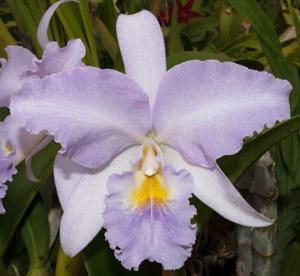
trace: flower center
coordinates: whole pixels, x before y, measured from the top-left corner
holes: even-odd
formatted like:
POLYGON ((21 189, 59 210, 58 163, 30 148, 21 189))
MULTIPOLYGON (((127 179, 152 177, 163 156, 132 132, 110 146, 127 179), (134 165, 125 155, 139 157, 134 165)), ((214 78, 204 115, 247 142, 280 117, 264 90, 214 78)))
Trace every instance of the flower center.
POLYGON ((149 205, 160 205, 164 203, 168 200, 169 194, 168 187, 164 183, 164 179, 162 175, 162 171, 159 154, 154 144, 150 143, 146 143, 143 147, 142 157, 138 167, 135 173, 135 182, 136 184, 132 192, 132 202, 135 208, 141 207, 145 207, 149 205))

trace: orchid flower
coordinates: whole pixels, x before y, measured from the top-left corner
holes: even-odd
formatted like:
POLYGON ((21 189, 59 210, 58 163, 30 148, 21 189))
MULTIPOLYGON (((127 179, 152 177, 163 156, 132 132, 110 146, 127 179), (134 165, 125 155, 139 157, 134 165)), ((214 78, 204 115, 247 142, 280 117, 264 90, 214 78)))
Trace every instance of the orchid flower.
POLYGON ((55 160, 54 169, 56 188, 64 212, 61 223, 60 236, 62 246, 67 255, 74 256, 92 240, 103 226, 106 230, 105 237, 124 267, 137 270, 141 262, 146 259, 161 263, 166 270, 179 268, 190 255, 195 239, 195 226, 190 222, 196 211, 188 200, 193 194, 221 215, 236 223, 252 227, 265 227, 273 222, 257 212, 246 202, 217 165, 216 161, 219 157, 236 153, 242 148, 243 138, 290 117, 289 96, 291 86, 287 81, 278 79, 266 72, 258 72, 230 62, 222 63, 216 60, 184 62, 167 71, 164 41, 161 29, 155 17, 149 11, 142 11, 133 15, 119 15, 117 22, 117 35, 127 74, 108 69, 103 70, 92 67, 82 67, 55 74, 41 80, 33 80, 25 84, 17 95, 12 97, 10 106, 13 118, 19 122, 30 132, 34 134, 46 131, 63 146, 55 160))
MULTIPOLYGON (((8 60, 0 59, 1 68, 0 69, 0 107, 8 107, 9 105, 11 96, 19 92, 23 85, 34 79, 40 79, 53 74, 73 68, 83 66, 82 59, 85 55, 85 47, 79 39, 69 41, 66 47, 60 48, 56 42, 49 42, 47 36, 47 30, 50 18, 57 7, 68 0, 58 2, 49 9, 42 19, 38 31, 38 37, 41 45, 44 49, 43 59, 39 60, 32 52, 20 46, 8 46, 6 49, 8 60)), ((1 199, 5 197, 6 188, 5 183, 12 180, 12 175, 18 171, 14 168, 26 158, 27 168, 27 174, 31 180, 36 181, 36 179, 32 173, 30 164, 32 155, 48 144, 51 139, 44 133, 33 135, 29 133, 19 124, 18 120, 14 120, 10 115, 0 124, 0 212, 2 215, 5 211, 2 205, 1 199)))

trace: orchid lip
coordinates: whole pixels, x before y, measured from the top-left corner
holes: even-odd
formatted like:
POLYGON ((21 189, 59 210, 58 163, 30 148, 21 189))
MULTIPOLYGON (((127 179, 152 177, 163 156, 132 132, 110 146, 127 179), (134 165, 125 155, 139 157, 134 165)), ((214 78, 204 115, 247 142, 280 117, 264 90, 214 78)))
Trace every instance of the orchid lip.
POLYGON ((146 259, 162 263, 166 269, 175 269, 180 267, 185 259, 191 254, 192 245, 195 240, 195 226, 191 224, 191 219, 195 214, 195 208, 190 205, 188 199, 192 194, 193 180, 191 174, 184 170, 176 171, 169 165, 165 166, 163 162, 162 153, 160 148, 153 139, 147 138, 143 143, 139 152, 140 159, 132 165, 131 171, 126 171, 121 174, 114 174, 109 177, 107 183, 108 193, 105 200, 104 226, 107 230, 105 234, 106 238, 109 242, 111 248, 115 250, 115 255, 122 263, 127 268, 137 270, 141 262, 146 259), (168 257, 172 252, 176 252, 176 260, 172 260, 168 257), (162 247, 168 253, 164 254, 158 249, 162 247), (136 254, 141 251, 143 254, 136 254))

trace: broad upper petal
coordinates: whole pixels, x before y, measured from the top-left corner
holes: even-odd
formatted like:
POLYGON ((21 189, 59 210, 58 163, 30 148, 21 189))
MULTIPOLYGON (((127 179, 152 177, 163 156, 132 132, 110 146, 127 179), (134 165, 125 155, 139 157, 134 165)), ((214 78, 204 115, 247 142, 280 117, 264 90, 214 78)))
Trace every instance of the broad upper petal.
POLYGON ((24 83, 28 78, 24 76, 26 71, 34 69, 33 59, 34 61, 35 57, 29 50, 19 46, 7 46, 6 50, 8 58, 7 60, 1 58, 0 79, 0 107, 8 106, 10 101, 10 96, 16 92, 22 87, 24 83))
POLYGON ((204 168, 191 165, 184 161, 180 154, 171 148, 163 145, 162 150, 165 161, 173 165, 177 169, 185 169, 192 174, 193 178, 194 188, 193 194, 211 208, 227 219, 239 224, 252 227, 265 227, 271 225, 272 221, 255 211, 243 198, 233 185, 218 167, 212 168, 204 168))
POLYGON ((142 87, 149 95, 151 107, 155 99, 157 91, 157 89, 162 77, 166 71, 166 61, 164 40, 160 25, 154 15, 148 11, 144 10, 132 15, 119 15, 117 22, 117 34, 121 52, 125 67, 126 73, 142 87))
POLYGON ((64 156, 85 167, 92 168, 99 168, 106 165, 118 154, 130 146, 141 143, 151 124, 149 103, 147 97, 136 84, 125 75, 113 70, 102 70, 91 67, 84 67, 56 74, 42 80, 34 80, 26 84, 20 93, 12 97, 10 109, 13 117, 22 124, 32 133, 37 133, 43 130, 47 130, 49 134, 53 136, 56 141, 62 144, 64 156))
POLYGON ((207 61, 190 61, 177 66, 166 73, 159 87, 153 113, 154 128, 157 135, 157 140, 161 143, 168 144, 179 151, 190 164, 212 167, 216 159, 224 155, 230 155, 240 150, 242 146, 244 137, 252 135, 254 131, 259 132, 263 130, 264 126, 271 127, 275 122, 290 118, 289 95, 292 86, 286 81, 277 79, 268 73, 250 70, 245 67, 229 62, 222 63, 218 61, 211 60, 207 61))
POLYGON ((131 167, 130 160, 134 159, 139 153, 139 147, 131 147, 118 156, 103 170, 90 170, 83 168, 60 156, 56 159, 55 172, 55 182, 58 194, 64 211, 63 216, 61 221, 60 234, 61 243, 64 250, 69 256, 74 256, 86 246, 96 235, 102 227, 103 223, 104 199, 107 192, 106 182, 110 175, 114 173, 120 173, 127 170, 131 167))

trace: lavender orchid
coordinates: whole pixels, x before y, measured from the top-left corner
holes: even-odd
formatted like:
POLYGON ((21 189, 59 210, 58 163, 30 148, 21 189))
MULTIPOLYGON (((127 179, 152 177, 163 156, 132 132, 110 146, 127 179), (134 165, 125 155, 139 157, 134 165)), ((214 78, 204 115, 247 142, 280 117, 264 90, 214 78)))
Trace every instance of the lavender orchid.
MULTIPOLYGON (((6 48, 8 59, 0 59, 1 66, 0 71, 0 107, 8 107, 9 105, 11 96, 19 92, 23 85, 34 79, 41 79, 46 76, 78 67, 83 66, 81 59, 85 56, 85 47, 79 39, 69 41, 68 45, 64 48, 60 48, 56 42, 49 42, 47 36, 47 22, 57 7, 61 4, 69 1, 65 0, 55 4, 50 8, 44 16, 39 27, 39 40, 44 49, 44 54, 42 59, 40 60, 28 50, 20 46, 10 46, 6 48)), ((14 168, 26 158, 28 165, 28 175, 31 180, 36 180, 31 172, 30 165, 31 156, 39 150, 51 140, 43 133, 33 135, 28 132, 19 124, 18 120, 14 120, 10 115, 0 124, 0 199, 4 198, 6 189, 5 183, 12 180, 12 175, 18 171, 14 168)), ((5 211, 0 200, 0 212, 2 215, 5 211)))
POLYGON ((92 240, 103 226, 106 230, 105 236, 116 256, 127 269, 137 269, 144 259, 161 263, 165 269, 178 269, 191 253, 192 246, 195 241, 195 226, 191 224, 191 219, 195 214, 195 209, 189 203, 188 199, 192 193, 210 207, 229 220, 246 226, 261 227, 271 225, 271 221, 257 212, 245 201, 216 164, 216 159, 224 155, 233 154, 241 149, 244 137, 271 126, 276 122, 289 118, 290 113, 288 97, 291 87, 287 81, 276 79, 270 73, 254 71, 230 62, 222 63, 214 60, 185 62, 167 71, 164 42, 160 27, 155 17, 146 10, 133 15, 120 15, 117 22, 117 34, 127 74, 108 69, 102 70, 91 67, 82 67, 55 74, 41 80, 33 80, 25 84, 18 95, 12 97, 10 108, 14 119, 22 124, 31 133, 36 134, 46 130, 63 146, 55 161, 55 182, 60 201, 64 211, 60 231, 61 244, 67 254, 74 256, 92 240))

